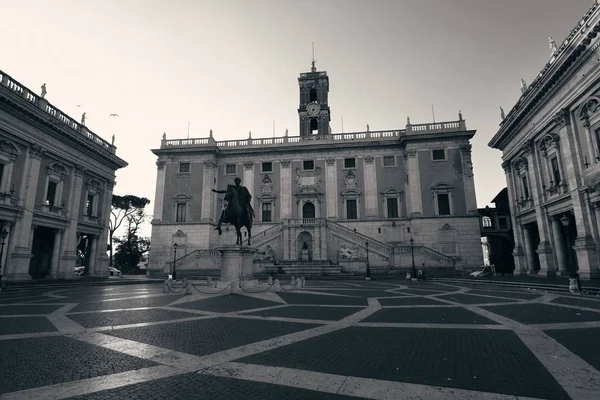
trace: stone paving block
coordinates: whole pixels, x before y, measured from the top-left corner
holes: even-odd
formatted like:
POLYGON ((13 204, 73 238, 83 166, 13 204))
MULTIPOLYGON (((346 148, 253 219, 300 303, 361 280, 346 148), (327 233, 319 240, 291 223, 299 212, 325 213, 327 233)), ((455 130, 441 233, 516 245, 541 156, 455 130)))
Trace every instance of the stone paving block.
POLYGON ((402 323, 427 323, 450 324, 481 324, 492 325, 498 323, 461 307, 434 308, 383 308, 360 322, 402 323))
POLYGON ((575 308, 568 308, 538 303, 533 304, 508 305, 494 306, 486 306, 480 307, 484 309, 525 324, 537 324, 560 323, 594 321, 600 321, 600 313, 596 313, 591 311, 585 311, 575 308))
POLYGON ((100 299, 94 299, 94 301, 80 304, 70 311, 72 312, 95 311, 103 310, 148 307, 155 307, 166 306, 182 297, 177 295, 169 295, 164 296, 141 298, 105 301, 97 301, 100 299))
POLYGON ((304 304, 327 305, 344 305, 367 306, 368 304, 367 298, 351 297, 338 296, 320 295, 297 293, 293 293, 279 292, 278 294, 287 304, 304 304))
POLYGON ((5 295, 0 297, 0 304, 26 303, 38 300, 44 300, 45 298, 46 297, 38 296, 15 295, 5 295))
POLYGON ((362 307, 337 307, 305 306, 296 306, 292 305, 285 307, 248 313, 244 313, 244 315, 256 315, 268 317, 281 317, 305 319, 324 320, 328 320, 335 321, 340 320, 363 309, 362 307))
POLYGON ((518 300, 505 299, 489 297, 479 296, 467 294, 446 294, 448 295, 436 296, 436 298, 457 302, 463 304, 473 304, 496 303, 508 303, 513 302, 518 300))
POLYGON ((390 297, 403 296, 399 293, 388 292, 384 291, 366 290, 362 289, 354 290, 337 290, 330 289, 332 290, 314 289, 306 289, 308 290, 327 293, 349 296, 369 298, 370 297, 375 298, 386 297, 390 297))
POLYGON ((398 289, 397 292, 401 293, 405 293, 415 295, 421 295, 425 296, 430 295, 442 294, 446 292, 454 291, 456 290, 440 291, 425 290, 419 289, 398 289))
POLYGON ((235 362, 294 368, 319 372, 412 383, 465 389, 555 400, 569 399, 568 395, 530 351, 512 331, 392 328, 351 327, 285 346, 239 359, 235 362))
POLYGON ((410 305, 444 305, 448 304, 430 298, 422 297, 402 297, 400 298, 386 298, 378 299, 379 303, 383 306, 392 306, 399 305, 397 306, 410 305))
POLYGON ((68 400, 161 400, 165 399, 174 400, 290 400, 354 400, 359 398, 326 393, 272 384, 205 375, 194 373, 189 373, 148 382, 141 383, 71 398, 68 400))
POLYGON ((29 333, 52 332, 57 330, 51 322, 46 317, 40 316, 34 317, 25 317, 3 318, 0 319, 0 335, 25 334, 29 333))
POLYGON ((195 301, 182 303, 173 306, 179 308, 190 309, 204 311, 224 313, 237 311, 241 311, 250 309, 267 307, 280 305, 281 303, 274 301, 269 301, 243 295, 235 294, 226 294, 195 301))
POLYGON ((292 323, 288 322, 229 318, 215 318, 209 319, 143 327, 119 329, 103 332, 109 335, 132 340, 195 355, 200 356, 296 332, 316 327, 318 324, 292 323))
POLYGON ((5 393, 77 380, 154 366, 156 363, 72 339, 62 336, 0 341, 0 393, 5 393))
POLYGON ((526 300, 532 300, 541 297, 544 293, 530 293, 522 292, 524 293, 511 292, 496 290, 481 290, 477 289, 475 290, 471 290, 467 292, 467 294, 480 295, 497 296, 511 298, 526 300))
POLYGON ((61 305, 48 305, 32 304, 27 305, 16 305, 0 306, 0 315, 17 315, 40 314, 49 314, 57 310, 63 306, 61 305))
POLYGON ((587 328, 584 329, 548 330, 544 332, 554 339, 599 371, 600 371, 600 328, 587 328))
POLYGON ((108 326, 114 326, 150 322, 164 321, 202 316, 197 314, 159 309, 150 309, 146 310, 132 310, 109 312, 100 312, 81 314, 66 314, 69 318, 86 328, 90 328, 108 326))
POLYGON ((558 297, 550 302, 553 303, 573 306, 578 307, 583 307, 587 308, 600 309, 600 301, 588 300, 580 298, 568 297, 558 297))

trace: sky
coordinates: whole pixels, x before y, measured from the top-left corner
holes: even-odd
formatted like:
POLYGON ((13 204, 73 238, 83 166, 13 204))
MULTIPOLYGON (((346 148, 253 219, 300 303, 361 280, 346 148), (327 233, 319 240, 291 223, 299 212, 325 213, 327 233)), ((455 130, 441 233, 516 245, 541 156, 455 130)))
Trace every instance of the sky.
POLYGON ((115 194, 132 194, 149 198, 153 204, 156 181, 156 158, 149 149, 158 148, 164 131, 169 139, 184 138, 189 138, 207 137, 211 128, 216 140, 239 139, 274 136, 283 136, 287 127, 291 135, 298 135, 298 74, 309 71, 314 41, 317 70, 328 71, 330 83, 331 128, 334 133, 344 132, 365 131, 367 122, 372 130, 404 129, 407 115, 413 124, 433 122, 432 103, 436 121, 455 121, 460 109, 469 129, 478 131, 471 142, 478 207, 485 207, 506 184, 501 164, 501 152, 486 146, 500 124, 500 105, 508 113, 520 96, 520 78, 530 83, 550 58, 548 38, 552 36, 559 45, 595 0, 117 0, 0 0, 2 49, 0 53, 0 69, 38 94, 42 83, 46 83, 48 101, 78 121, 85 110, 87 128, 109 141, 114 133, 118 155, 130 164, 117 172, 115 194))

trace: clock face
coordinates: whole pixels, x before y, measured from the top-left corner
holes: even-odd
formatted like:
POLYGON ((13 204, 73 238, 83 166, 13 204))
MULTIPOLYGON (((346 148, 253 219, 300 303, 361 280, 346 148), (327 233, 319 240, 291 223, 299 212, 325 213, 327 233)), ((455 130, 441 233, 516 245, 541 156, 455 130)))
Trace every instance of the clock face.
POLYGON ((320 106, 318 103, 314 102, 313 102, 309 104, 308 104, 306 108, 307 114, 310 116, 316 116, 319 114, 320 110, 320 106))

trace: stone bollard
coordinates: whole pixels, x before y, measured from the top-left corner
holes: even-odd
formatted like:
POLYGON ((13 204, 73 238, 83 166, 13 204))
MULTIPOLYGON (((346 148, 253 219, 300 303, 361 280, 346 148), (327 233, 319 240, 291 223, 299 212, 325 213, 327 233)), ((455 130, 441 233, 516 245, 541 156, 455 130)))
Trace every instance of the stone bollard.
POLYGON ((273 284, 273 280, 272 276, 269 276, 268 279, 267 283, 269 284, 267 285, 271 285, 273 284))
POLYGON ((230 290, 231 294, 235 293, 237 291, 238 287, 238 282, 236 281, 232 281, 231 283, 230 290))
POLYGON ((276 292, 280 292, 281 290, 281 288, 280 283, 278 279, 276 279, 274 283, 274 291, 276 292))
POLYGON ((293 276, 292 275, 290 285, 293 286, 295 286, 296 282, 296 278, 293 276))
POLYGON ((207 283, 209 286, 212 285, 212 279, 211 277, 207 277, 207 283))
POLYGON ((301 280, 301 288, 305 287, 305 277, 302 277, 301 280))
POLYGON ((302 281, 301 278, 298 278, 296 281, 296 285, 295 283, 294 289, 299 290, 297 289, 301 289, 302 285, 302 281))

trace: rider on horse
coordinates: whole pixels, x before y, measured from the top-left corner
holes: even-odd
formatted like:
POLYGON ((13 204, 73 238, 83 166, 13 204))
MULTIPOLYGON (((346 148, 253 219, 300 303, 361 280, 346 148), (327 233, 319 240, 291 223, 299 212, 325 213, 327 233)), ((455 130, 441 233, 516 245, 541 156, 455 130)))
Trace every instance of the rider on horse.
MULTIPOLYGON (((251 201, 252 197, 248 189, 244 186, 240 185, 241 181, 239 177, 234 178, 235 188, 237 191, 239 200, 241 205, 245 211, 249 222, 251 226, 252 216, 254 215, 254 211, 251 205, 251 201)), ((221 226, 223 222, 225 214, 225 208, 223 208, 221 215, 218 221, 217 227, 214 229, 219 231, 220 236, 222 232, 221 226)), ((223 194, 225 194, 227 190, 218 190, 212 189, 212 192, 223 194)))

